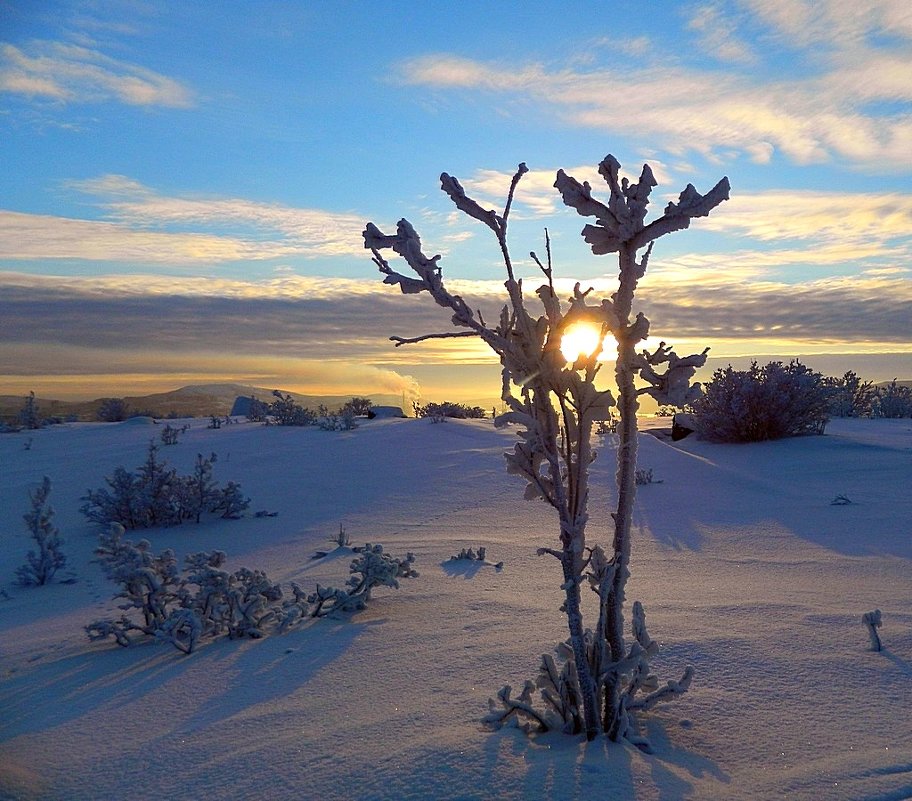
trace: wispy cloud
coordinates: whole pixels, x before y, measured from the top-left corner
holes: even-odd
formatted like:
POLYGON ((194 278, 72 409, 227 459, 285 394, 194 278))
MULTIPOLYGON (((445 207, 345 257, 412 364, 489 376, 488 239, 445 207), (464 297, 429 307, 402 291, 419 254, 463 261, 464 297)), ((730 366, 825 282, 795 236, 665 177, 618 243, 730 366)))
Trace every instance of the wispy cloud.
POLYGON ((749 5, 751 24, 770 27, 791 46, 826 41, 816 60, 795 59, 796 69, 778 80, 760 77, 753 61, 759 56, 745 45, 737 27, 745 21, 724 13, 718 4, 698 6, 691 19, 691 32, 709 53, 735 64, 725 73, 642 58, 638 68, 620 60, 580 71, 572 64, 482 62, 446 53, 417 57, 401 64, 401 76, 406 83, 445 89, 476 89, 510 99, 535 100, 568 123, 627 135, 677 153, 695 152, 717 160, 739 152, 759 163, 767 163, 777 152, 802 165, 839 159, 870 170, 889 171, 912 169, 912 57, 912 26, 904 0, 884 0, 856 8, 840 0, 819 4, 757 0, 749 5))
POLYGON ((102 262, 136 262, 144 264, 205 265, 244 260, 262 260, 296 256, 306 258, 347 255, 363 256, 363 244, 360 237, 364 219, 353 214, 338 214, 316 209, 304 209, 233 198, 166 197, 125 176, 109 175, 80 182, 71 182, 66 185, 90 196, 106 212, 103 220, 75 219, 0 210, 0 258, 24 260, 49 259, 89 259, 102 262))
POLYGON ((97 50, 64 42, 34 41, 24 48, 5 43, 0 49, 0 91, 69 103, 119 102, 136 106, 159 106, 173 108, 190 108, 195 104, 194 93, 181 82, 135 64, 112 58, 97 50))
POLYGON ((758 62, 758 56, 750 46, 738 36, 736 23, 724 14, 718 4, 714 3, 693 8, 687 28, 698 33, 701 49, 721 61, 745 64, 752 64, 758 62))

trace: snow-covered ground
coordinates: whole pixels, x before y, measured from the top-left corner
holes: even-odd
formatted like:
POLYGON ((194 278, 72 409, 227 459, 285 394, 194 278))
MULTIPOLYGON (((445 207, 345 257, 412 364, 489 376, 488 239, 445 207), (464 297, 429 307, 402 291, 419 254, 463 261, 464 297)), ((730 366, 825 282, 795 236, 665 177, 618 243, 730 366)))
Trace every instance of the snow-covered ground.
MULTIPOLYGON (((210 431, 197 419, 179 442, 160 453, 184 474, 198 453, 217 452, 216 480, 239 480, 254 510, 278 512, 276 517, 221 521, 127 534, 179 552, 226 549, 230 565, 264 568, 273 580, 343 585, 351 555, 341 550, 315 560, 342 524, 355 542, 380 542, 394 555, 415 551, 420 577, 403 582, 401 590, 377 590, 369 607, 347 619, 320 618, 286 634, 257 641, 209 640, 190 657, 155 643, 130 649, 87 641, 82 625, 113 612, 113 586, 91 560, 96 532, 79 512, 80 496, 120 465, 135 469, 160 428, 140 423, 64 425, 36 432, 0 438, 0 798, 86 801, 124 799, 635 799, 829 799, 898 801, 912 796, 912 421, 832 421, 826 436, 733 447, 688 439, 676 446, 641 433, 640 467, 652 469, 656 483, 639 488, 629 599, 641 599, 661 654, 652 663, 661 680, 679 677, 688 663, 697 671, 689 694, 643 718, 655 755, 628 746, 551 734, 533 739, 511 729, 491 733, 479 723, 497 689, 535 676, 539 656, 565 637, 557 563, 534 549, 556 545, 556 523, 544 504, 520 501, 523 486, 504 472, 502 454, 514 437, 484 421, 376 420, 347 433, 241 424, 210 431), (52 478, 51 501, 76 583, 23 589, 12 582, 30 544, 21 517, 43 474, 52 478), (860 615, 882 609, 884 652, 872 653, 860 615), (464 547, 481 545, 504 568, 446 560, 464 547), (853 503, 831 505, 838 494, 853 503)), ((605 538, 615 465, 609 441, 595 465, 590 538, 605 538)))

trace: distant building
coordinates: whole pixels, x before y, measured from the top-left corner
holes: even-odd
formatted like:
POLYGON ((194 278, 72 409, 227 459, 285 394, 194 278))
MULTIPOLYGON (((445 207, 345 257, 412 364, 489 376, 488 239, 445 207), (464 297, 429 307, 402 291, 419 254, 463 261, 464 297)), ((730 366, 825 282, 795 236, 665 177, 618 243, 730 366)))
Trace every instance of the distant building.
POLYGON ((396 418, 406 418, 407 416, 404 412, 401 407, 395 406, 372 406, 368 412, 368 418, 371 419, 377 418, 381 419, 396 418))

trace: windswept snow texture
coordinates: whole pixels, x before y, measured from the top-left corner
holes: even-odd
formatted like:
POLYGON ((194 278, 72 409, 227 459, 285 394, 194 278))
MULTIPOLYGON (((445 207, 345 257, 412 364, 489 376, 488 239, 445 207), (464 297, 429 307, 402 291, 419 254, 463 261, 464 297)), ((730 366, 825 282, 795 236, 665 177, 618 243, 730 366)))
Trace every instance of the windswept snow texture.
MULTIPOLYGON (((912 797, 912 430, 909 420, 834 420, 826 435, 748 445, 716 445, 688 438, 675 446, 641 433, 639 466, 653 469, 663 482, 638 487, 630 601, 641 600, 661 652, 652 666, 662 678, 697 669, 689 694, 643 718, 655 755, 622 745, 551 734, 531 740, 513 729, 490 733, 480 725, 490 695, 535 676, 540 655, 565 636, 557 562, 534 549, 557 544, 557 525, 545 504, 521 501, 522 483, 506 475, 502 455, 515 436, 484 421, 390 420, 367 421, 351 433, 242 424, 211 430, 199 419, 166 454, 179 473, 191 470, 197 453, 218 453, 218 480, 240 482, 253 504, 244 519, 144 531, 156 550, 227 550, 230 567, 263 568, 273 581, 343 585, 352 553, 331 543, 341 523, 354 543, 381 543, 392 553, 416 552, 419 578, 376 592, 368 608, 345 619, 325 618, 265 640, 208 641, 189 657, 156 643, 129 649, 86 640, 82 625, 114 613, 113 587, 91 561, 95 530, 78 512, 79 497, 120 466, 139 465, 156 428, 129 424, 71 424, 35 431, 30 451, 18 434, 0 438, 0 799, 350 799, 714 799, 897 800, 912 797), (44 474, 52 479, 56 523, 67 544, 68 566, 47 587, 19 588, 13 577, 30 544, 22 516, 44 474), (450 555, 481 542, 505 564, 502 570, 446 570, 450 555), (881 609, 883 652, 872 652, 861 615, 881 609), (253 517, 255 509, 279 513, 274 517, 253 517), (831 505, 838 494, 853 503, 831 505)), ((590 542, 606 538, 615 463, 609 440, 594 465, 590 542)))

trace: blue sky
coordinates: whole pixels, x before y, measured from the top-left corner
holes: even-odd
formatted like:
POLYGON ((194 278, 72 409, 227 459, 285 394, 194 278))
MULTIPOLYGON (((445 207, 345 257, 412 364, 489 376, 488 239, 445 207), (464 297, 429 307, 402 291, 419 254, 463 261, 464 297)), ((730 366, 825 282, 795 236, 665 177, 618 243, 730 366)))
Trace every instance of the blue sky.
POLYGON ((610 151, 634 177, 648 161, 660 182, 653 195, 658 211, 690 182, 704 192, 727 174, 733 196, 710 217, 657 243, 639 299, 655 333, 685 351, 710 345, 717 360, 751 355, 826 361, 877 379, 912 373, 912 16, 907 0, 745 0, 738 2, 499 3, 283 2, 0 2, 0 391, 61 397, 133 393, 227 379, 312 392, 419 392, 428 398, 497 396, 496 371, 481 346, 463 339, 394 350, 387 337, 446 330, 448 319, 425 298, 403 297, 382 286, 359 236, 368 220, 390 230, 403 215, 421 232, 427 251, 443 254, 444 274, 481 307, 495 309, 503 278, 496 245, 485 227, 456 213, 438 187, 441 170, 456 175, 476 198, 499 208, 518 161, 532 170, 520 184, 510 235, 521 273, 537 282, 527 251, 542 250, 543 228, 551 232, 557 273, 610 294, 615 265, 589 253, 578 235, 582 221, 561 204, 551 185, 558 167, 600 188, 594 166, 610 151))

